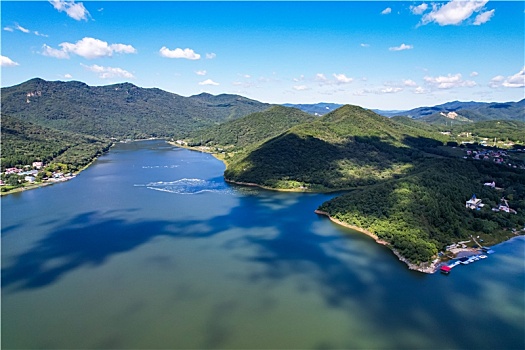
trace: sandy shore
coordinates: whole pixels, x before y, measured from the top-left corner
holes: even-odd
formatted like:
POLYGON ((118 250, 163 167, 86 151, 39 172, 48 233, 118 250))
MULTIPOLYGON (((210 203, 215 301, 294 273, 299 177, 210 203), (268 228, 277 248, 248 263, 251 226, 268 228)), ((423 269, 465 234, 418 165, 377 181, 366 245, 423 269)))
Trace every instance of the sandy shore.
POLYGON ((309 192, 320 193, 322 192, 312 191, 305 188, 289 189, 283 189, 264 186, 256 183, 239 182, 224 178, 225 181, 232 184, 244 186, 255 187, 260 188, 265 190, 281 192, 309 192))
POLYGON ((396 250, 392 248, 390 244, 385 241, 380 239, 373 233, 360 227, 343 222, 332 217, 326 212, 318 210, 314 210, 316 214, 326 216, 333 222, 344 227, 352 229, 359 232, 363 233, 372 238, 379 244, 387 246, 397 256, 399 260, 403 262, 407 265, 409 269, 425 273, 431 274, 436 272, 441 262, 439 258, 437 258, 430 263, 414 264, 409 261, 404 257, 396 250))

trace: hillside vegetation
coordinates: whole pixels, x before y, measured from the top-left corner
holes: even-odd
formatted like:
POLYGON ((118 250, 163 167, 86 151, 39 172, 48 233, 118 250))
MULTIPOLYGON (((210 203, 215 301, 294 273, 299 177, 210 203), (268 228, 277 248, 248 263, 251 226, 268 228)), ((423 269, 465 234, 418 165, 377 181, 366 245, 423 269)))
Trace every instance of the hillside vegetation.
POLYGON ((111 144, 109 140, 69 132, 61 131, 41 126, 13 117, 2 114, 1 135, 1 147, 2 151, 1 158, 1 166, 3 171, 6 168, 31 164, 36 161, 41 161, 47 164, 53 162, 66 164, 69 171, 75 171, 80 169, 91 162, 93 158, 108 150, 111 144))
POLYGON ((442 135, 413 127, 402 125, 360 107, 347 105, 312 122, 298 125, 284 133, 255 147, 246 153, 234 158, 230 163, 225 173, 226 179, 238 182, 255 183, 272 188, 308 188, 314 190, 332 190, 372 184, 380 180, 392 178, 406 172, 417 159, 426 156, 412 145, 421 148, 432 148, 443 143, 438 140, 442 135))
POLYGON ((242 183, 251 183, 278 189, 338 190, 350 188, 350 192, 321 205, 320 210, 343 222, 372 232, 413 263, 429 262, 447 244, 470 238, 471 234, 484 235, 486 242, 497 242, 512 235, 510 229, 523 227, 525 223, 525 171, 488 162, 451 158, 442 146, 450 138, 439 133, 437 128, 406 117, 386 118, 356 106, 345 106, 311 122, 301 124, 236 156, 229 163, 225 173, 226 179, 242 183), (465 203, 475 193, 487 206, 480 211, 465 209, 465 203), (498 208, 502 196, 509 200, 509 204, 518 214, 494 212, 490 208, 498 208), (497 190, 483 186, 483 182, 495 182, 504 190, 497 190))
POLYGON ((449 243, 470 239, 470 235, 482 234, 486 242, 494 242, 510 235, 509 228, 520 228, 525 224, 525 175, 523 170, 510 169, 486 162, 467 162, 455 159, 433 159, 421 164, 401 179, 359 189, 333 199, 321 205, 319 209, 341 221, 368 230, 390 244, 405 257, 416 263, 429 261, 449 243), (487 207, 480 211, 465 209, 465 203, 474 193, 487 207), (509 204, 518 214, 490 211, 499 205, 501 197, 510 198, 509 204), (504 191, 499 191, 482 185, 490 181, 495 181, 504 191))
POLYGON ((101 137, 129 138, 134 139, 153 137, 182 137, 197 129, 266 109, 270 106, 238 95, 224 95, 214 96, 207 94, 185 97, 154 88, 141 88, 129 83, 125 83, 106 86, 89 86, 80 82, 52 82, 36 78, 15 86, 3 88, 1 100, 3 113, 37 124, 57 129, 101 137))
POLYGON ((196 145, 211 146, 225 148, 232 151, 236 151, 276 136, 284 132, 295 125, 314 120, 316 118, 311 115, 294 108, 279 106, 274 106, 264 111, 253 113, 241 118, 223 123, 200 131, 194 132, 188 140, 189 145, 196 145))

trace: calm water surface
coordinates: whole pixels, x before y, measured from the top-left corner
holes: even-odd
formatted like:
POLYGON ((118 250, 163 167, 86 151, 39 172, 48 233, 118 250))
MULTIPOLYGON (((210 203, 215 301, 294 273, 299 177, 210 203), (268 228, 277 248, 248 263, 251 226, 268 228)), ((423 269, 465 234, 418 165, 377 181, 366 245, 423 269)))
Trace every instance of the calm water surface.
POLYGON ((223 164, 209 155, 172 147, 161 141, 147 141, 118 145, 70 182, 2 197, 2 348, 391 348, 452 348, 523 349, 525 345, 525 239, 519 237, 495 247, 496 254, 470 265, 456 267, 450 276, 426 275, 411 271, 386 249, 362 234, 339 227, 312 212, 332 195, 280 193, 231 186, 222 181, 223 164))

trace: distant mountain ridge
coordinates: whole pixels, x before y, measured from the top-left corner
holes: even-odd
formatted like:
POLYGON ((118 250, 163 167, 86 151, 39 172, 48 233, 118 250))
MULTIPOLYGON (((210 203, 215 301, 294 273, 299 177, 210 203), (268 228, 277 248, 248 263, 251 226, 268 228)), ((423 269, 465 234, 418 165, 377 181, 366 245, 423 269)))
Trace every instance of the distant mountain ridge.
POLYGON ((21 84, 1 89, 2 95, 1 100, 3 113, 41 125, 58 129, 96 136, 124 138, 169 137, 176 135, 184 136, 195 129, 238 118, 248 114, 266 109, 272 105, 235 95, 224 94, 216 96, 205 94, 185 97, 156 88, 142 88, 129 83, 123 83, 104 86, 90 86, 84 83, 75 81, 66 82, 58 81, 47 81, 39 78, 35 78, 21 84))
MULTIPOLYGON (((491 120, 506 120, 525 121, 525 99, 517 102, 505 102, 501 103, 497 102, 490 103, 469 101, 471 102, 466 102, 454 101, 439 105, 428 107, 421 107, 406 111, 397 115, 407 116, 411 118, 418 119, 431 123, 442 123, 446 120, 440 117, 446 117, 441 114, 454 113, 473 122, 491 120)), ((453 120, 457 119, 448 117, 453 120)))

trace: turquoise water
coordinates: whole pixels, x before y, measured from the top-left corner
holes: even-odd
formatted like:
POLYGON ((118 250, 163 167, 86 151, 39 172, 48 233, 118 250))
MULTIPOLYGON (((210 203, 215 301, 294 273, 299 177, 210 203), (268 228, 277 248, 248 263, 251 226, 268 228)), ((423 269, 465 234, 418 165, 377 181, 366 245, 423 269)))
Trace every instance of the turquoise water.
POLYGON ((525 348, 525 238, 519 237, 494 247, 495 253, 487 259, 454 268, 450 275, 427 275, 410 271, 387 249, 362 234, 340 227, 312 212, 332 195, 322 194, 279 193, 228 185, 222 179, 224 165, 209 155, 173 147, 161 141, 145 141, 118 145, 72 181, 2 197, 2 348, 390 348, 456 348, 525 348))

